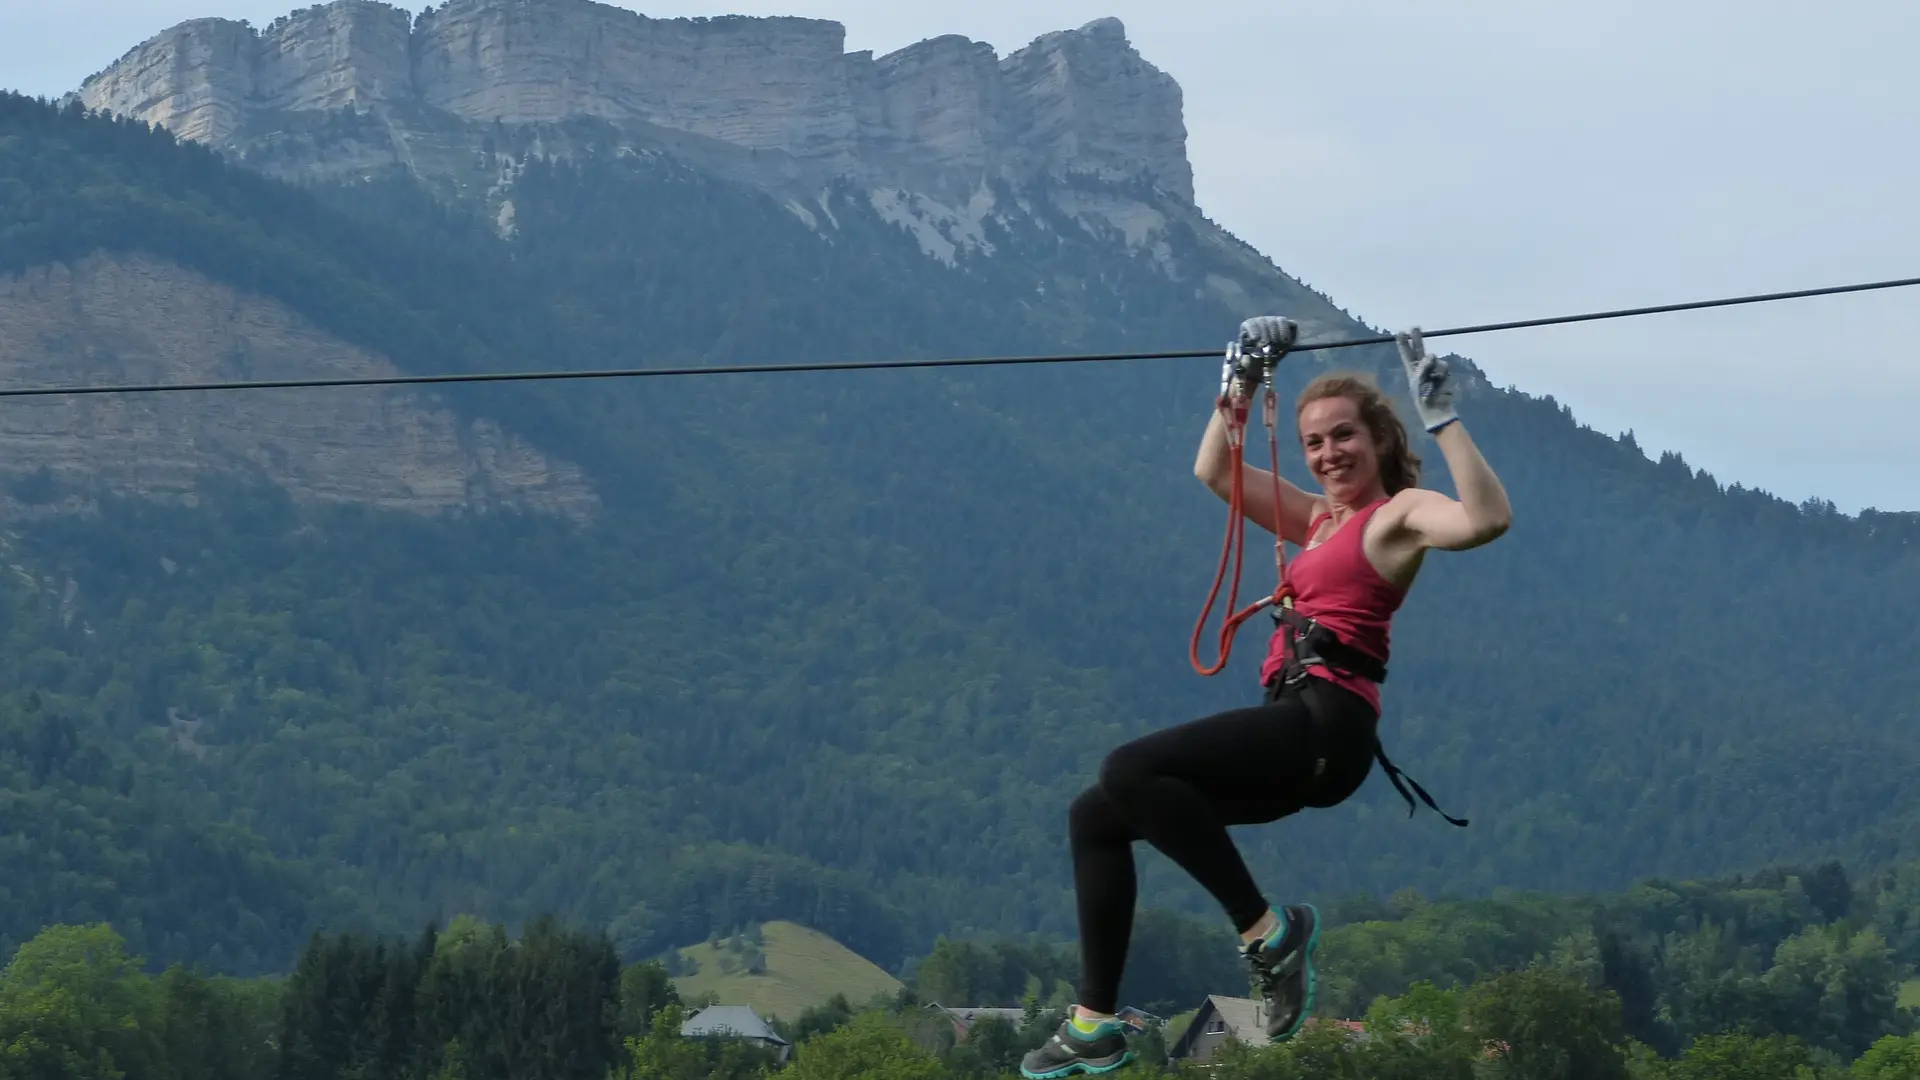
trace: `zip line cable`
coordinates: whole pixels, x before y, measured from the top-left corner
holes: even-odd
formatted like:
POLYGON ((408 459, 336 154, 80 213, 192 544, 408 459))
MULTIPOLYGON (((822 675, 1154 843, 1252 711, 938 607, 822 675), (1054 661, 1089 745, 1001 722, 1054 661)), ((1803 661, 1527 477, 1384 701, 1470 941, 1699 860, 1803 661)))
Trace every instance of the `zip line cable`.
MULTIPOLYGON (((161 384, 0 388, 0 398, 269 389, 295 389, 738 374, 1112 362, 1116 361, 1220 357, 1224 348, 1204 350, 806 363, 449 374, 161 384)), ((1920 285, 1920 277, 1566 315, 1421 331, 1427 339, 1678 312, 1907 287, 1920 285)), ((1296 344, 1289 353, 1313 352, 1394 343, 1392 334, 1296 344)))

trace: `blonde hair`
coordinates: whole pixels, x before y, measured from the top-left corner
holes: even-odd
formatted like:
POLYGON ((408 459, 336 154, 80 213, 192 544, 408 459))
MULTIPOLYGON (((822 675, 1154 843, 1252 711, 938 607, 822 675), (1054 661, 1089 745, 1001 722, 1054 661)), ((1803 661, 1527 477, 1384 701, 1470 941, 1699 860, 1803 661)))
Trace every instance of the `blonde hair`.
POLYGON ((1422 461, 1411 449, 1406 430, 1389 400, 1370 375, 1354 372, 1332 372, 1315 377, 1303 390, 1296 403, 1296 420, 1307 405, 1314 401, 1335 398, 1346 398, 1354 403, 1375 444, 1382 484, 1388 496, 1417 485, 1422 461))

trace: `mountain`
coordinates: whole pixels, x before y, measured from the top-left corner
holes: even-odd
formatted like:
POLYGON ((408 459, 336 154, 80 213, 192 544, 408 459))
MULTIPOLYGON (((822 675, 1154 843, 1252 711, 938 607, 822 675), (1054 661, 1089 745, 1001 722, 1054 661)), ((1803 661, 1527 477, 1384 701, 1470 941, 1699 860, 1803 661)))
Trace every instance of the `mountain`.
POLYGON ((345 0, 296 12, 257 32, 246 23, 211 18, 184 23, 139 46, 79 89, 86 106, 161 124, 185 138, 244 150, 273 169, 348 175, 375 164, 424 164, 415 145, 435 127, 456 132, 462 123, 516 128, 596 117, 755 165, 760 175, 802 182, 827 175, 973 186, 981 174, 1026 175, 1057 169, 1130 179, 1141 175, 1188 202, 1193 195, 1178 85, 1130 49, 1121 22, 1108 18, 1044 37, 1001 61, 986 44, 949 34, 881 57, 844 51, 845 30, 834 22, 797 18, 653 19, 591 0, 456 0, 418 15, 368 0, 345 0), (348 113, 368 120, 348 155, 321 118, 348 113))
POLYGON ((632 156, 664 157, 769 194, 813 231, 830 236, 841 228, 829 191, 854 191, 861 211, 911 233, 927 256, 952 266, 1024 242, 1020 235, 1068 225, 1149 259, 1199 295, 1236 310, 1281 302, 1312 326, 1344 317, 1324 298, 1275 273, 1269 260, 1209 222, 1194 207, 1180 87, 1133 49, 1119 20, 1108 18, 1044 36, 1001 59, 988 44, 949 34, 880 57, 844 50, 844 29, 835 22, 794 18, 655 19, 589 0, 455 0, 417 15, 369 0, 342 0, 303 9, 259 31, 244 22, 206 18, 177 25, 133 49, 69 96, 87 108, 157 124, 279 179, 340 183, 396 173, 488 216, 504 234, 522 228, 521 173, 530 161, 632 156))
MULTIPOLYGON (((9 790, 109 821, 168 812, 181 836, 237 836, 265 885, 232 899, 269 926, 234 960, 217 878, 171 875, 89 894, 87 911, 122 922, 147 902, 135 947, 158 959, 223 955, 234 968, 284 964, 304 927, 359 921, 394 930, 458 911, 516 920, 546 911, 609 926, 626 955, 650 955, 773 918, 813 926, 887 966, 949 933, 1072 929, 1063 811, 1109 745, 1136 733, 1251 699, 1260 643, 1248 633, 1227 675, 1203 682, 1186 667, 1186 641, 1213 568, 1224 513, 1188 471, 1217 375, 1207 361, 382 389, 25 399, 0 410, 10 559, 0 693, 24 717, 32 694, 95 765, 52 769, 38 720, 0 748, 9 790)), ((1004 59, 952 38, 877 59, 842 54, 832 25, 796 20, 655 20, 571 0, 461 0, 407 25, 372 3, 313 8, 269 28, 190 22, 132 51, 61 108, 10 98, 0 110, 0 353, 9 384, 1205 347, 1254 312, 1289 312, 1315 337, 1372 331, 1210 221, 1190 200, 1173 88, 1107 21, 1044 38, 1004 59), (986 102, 962 123, 895 106, 972 101, 986 102), (205 143, 88 113, 88 104, 174 125, 205 143), (945 70, 905 99, 874 90, 945 70)), ((1838 854, 1858 872, 1920 856, 1912 739, 1916 518, 1789 505, 1581 427, 1560 403, 1493 386, 1464 358, 1461 410, 1514 497, 1516 527, 1493 548, 1432 560, 1399 622, 1383 732, 1392 755, 1472 828, 1416 817, 1378 780, 1343 809, 1244 833, 1256 872, 1279 893, 1608 889, 1649 874, 1701 875, 1838 854)), ((4 937, 75 917, 72 894, 39 884, 9 893, 4 937)), ((1404 387, 1389 349, 1290 358, 1283 393, 1336 361, 1404 387)), ((66 861, 143 853, 150 841, 105 827, 47 840, 66 861)), ((1147 900, 1207 912, 1207 898, 1151 856, 1147 900)))

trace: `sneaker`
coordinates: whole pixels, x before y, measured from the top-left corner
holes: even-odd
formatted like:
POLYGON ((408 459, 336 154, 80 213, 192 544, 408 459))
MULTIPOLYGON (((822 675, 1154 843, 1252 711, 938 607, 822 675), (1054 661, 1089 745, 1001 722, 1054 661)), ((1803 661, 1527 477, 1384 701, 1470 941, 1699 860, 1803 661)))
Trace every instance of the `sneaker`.
POLYGON ((1079 1073, 1102 1074, 1114 1071, 1131 1061, 1134 1055, 1128 1044, 1125 1026, 1115 1018, 1104 1021, 1090 1034, 1077 1029, 1071 1012, 1058 1031, 1039 1047, 1025 1055, 1021 1064, 1021 1074, 1029 1080, 1052 1080, 1079 1073))
POLYGON ((1288 906, 1280 910, 1282 926, 1274 935, 1243 947, 1265 1017, 1265 1031, 1272 1040, 1283 1041, 1297 1033, 1311 1012, 1317 989, 1317 975, 1312 962, 1312 954, 1318 943, 1320 924, 1317 909, 1310 904, 1288 906))

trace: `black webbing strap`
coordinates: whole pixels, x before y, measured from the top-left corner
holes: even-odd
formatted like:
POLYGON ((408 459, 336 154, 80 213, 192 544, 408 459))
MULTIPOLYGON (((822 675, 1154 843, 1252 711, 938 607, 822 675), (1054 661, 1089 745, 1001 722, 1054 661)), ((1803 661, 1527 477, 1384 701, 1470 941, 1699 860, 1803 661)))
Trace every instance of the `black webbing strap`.
POLYGON ((1452 825, 1463 828, 1468 826, 1469 820, 1454 818, 1439 808, 1435 802, 1416 780, 1405 774, 1388 759, 1376 735, 1375 755, 1393 784, 1409 805, 1409 818, 1418 810, 1413 799, 1401 782, 1404 777, 1406 785, 1411 785, 1422 801, 1452 825))

